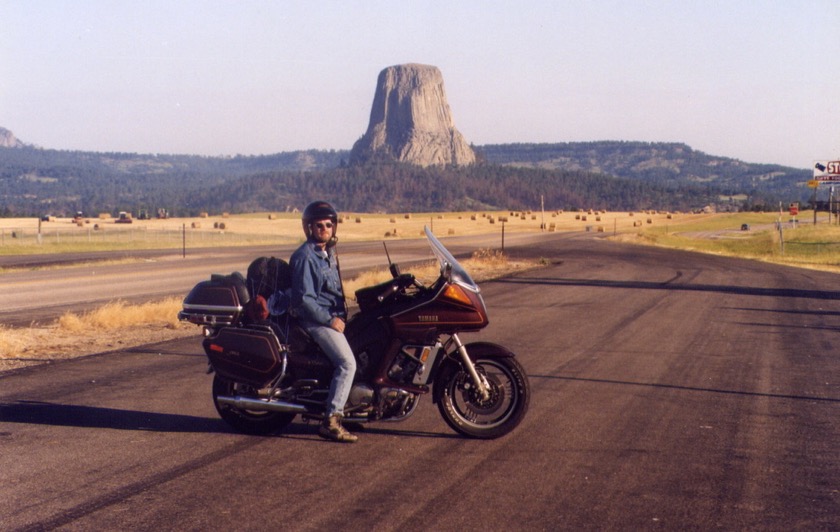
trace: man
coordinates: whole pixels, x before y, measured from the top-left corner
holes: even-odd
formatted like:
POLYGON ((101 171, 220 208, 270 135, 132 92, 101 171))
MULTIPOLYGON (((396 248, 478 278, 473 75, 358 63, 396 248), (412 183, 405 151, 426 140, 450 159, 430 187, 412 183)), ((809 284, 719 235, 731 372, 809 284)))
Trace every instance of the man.
POLYGON ((342 425, 343 409, 351 389, 356 369, 355 358, 344 334, 346 307, 335 252, 337 221, 337 212, 328 202, 316 201, 306 206, 302 218, 303 228, 307 241, 297 249, 290 259, 292 274, 291 311, 301 325, 318 344, 331 361, 335 368, 328 396, 324 421, 319 430, 319 435, 330 440, 352 443, 359 438, 347 431, 342 425))

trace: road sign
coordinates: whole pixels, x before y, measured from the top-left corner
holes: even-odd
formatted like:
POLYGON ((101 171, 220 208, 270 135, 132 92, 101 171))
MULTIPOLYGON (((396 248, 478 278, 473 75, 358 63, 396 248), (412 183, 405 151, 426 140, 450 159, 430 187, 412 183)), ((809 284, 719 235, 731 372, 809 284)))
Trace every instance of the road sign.
POLYGON ((818 188, 820 181, 816 179, 812 179, 814 180, 810 180, 807 182, 807 186, 810 188, 818 188))
POLYGON ((820 160, 822 161, 815 161, 813 179, 822 182, 828 181, 833 182, 840 181, 840 160, 820 160))

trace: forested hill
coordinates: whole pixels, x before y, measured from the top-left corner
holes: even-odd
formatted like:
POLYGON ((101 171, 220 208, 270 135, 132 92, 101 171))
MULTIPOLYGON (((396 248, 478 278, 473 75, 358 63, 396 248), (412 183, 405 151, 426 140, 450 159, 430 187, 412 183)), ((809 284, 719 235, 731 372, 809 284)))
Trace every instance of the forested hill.
POLYGON ((736 159, 709 155, 680 143, 660 143, 602 141, 569 143, 484 145, 479 149, 487 163, 522 168, 537 168, 561 170, 573 170, 607 174, 622 178, 638 180, 657 185, 674 186, 693 184, 705 184, 732 195, 750 195, 754 201, 797 200, 809 193, 805 183, 812 175, 810 170, 786 167, 779 165, 746 163, 736 159))
POLYGON ((362 212, 425 212, 475 210, 538 209, 543 196, 546 209, 585 209, 628 210, 651 209, 691 210, 718 201, 720 195, 706 187, 690 186, 670 188, 598 174, 575 171, 511 168, 497 165, 474 165, 463 167, 425 168, 403 163, 346 166, 329 170, 305 172, 276 172, 245 178, 235 183, 225 183, 213 188, 198 191, 185 200, 184 204, 191 213, 211 204, 228 211, 280 211, 302 206, 312 198, 330 198, 342 210, 362 212))
POLYGON ((682 144, 623 142, 488 145, 475 147, 482 162, 470 167, 436 167, 424 169, 410 165, 370 163, 364 166, 348 166, 349 150, 309 150, 261 156, 214 157, 61 151, 24 146, 0 148, 0 216, 62 215, 80 210, 87 213, 166 209, 176 215, 223 211, 238 212, 300 208, 315 196, 332 199, 343 210, 405 212, 483 208, 516 209, 537 208, 542 195, 548 209, 579 208, 689 210, 711 205, 725 209, 777 207, 779 201, 803 201, 810 191, 804 185, 811 172, 774 165, 750 164, 731 159, 706 155, 682 144))

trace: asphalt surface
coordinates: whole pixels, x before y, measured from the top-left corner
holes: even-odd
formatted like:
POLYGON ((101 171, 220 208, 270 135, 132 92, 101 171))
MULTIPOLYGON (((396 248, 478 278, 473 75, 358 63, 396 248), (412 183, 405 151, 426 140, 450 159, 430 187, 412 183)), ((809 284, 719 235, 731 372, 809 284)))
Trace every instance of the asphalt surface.
POLYGON ((551 266, 482 285, 492 322, 487 329, 463 339, 501 342, 516 352, 528 373, 532 390, 531 409, 517 431, 495 441, 476 441, 459 437, 446 426, 428 397, 405 423, 368 425, 357 444, 341 445, 319 439, 316 425, 296 421, 287 432, 272 437, 250 437, 232 432, 215 414, 198 337, 0 374, 0 524, 4 530, 90 529, 283 530, 659 530, 840 530, 840 373, 836 345, 840 322, 839 276, 732 259, 609 243, 592 238, 556 236, 513 252, 549 259, 551 266))

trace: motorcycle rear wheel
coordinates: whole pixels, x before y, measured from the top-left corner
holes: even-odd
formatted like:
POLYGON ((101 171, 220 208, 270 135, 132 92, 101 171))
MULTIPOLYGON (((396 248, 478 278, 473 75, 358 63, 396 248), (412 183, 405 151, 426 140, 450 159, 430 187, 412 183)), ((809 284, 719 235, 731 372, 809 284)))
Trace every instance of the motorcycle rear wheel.
POLYGON ((285 412, 260 411, 243 409, 221 403, 216 399, 220 396, 247 395, 249 387, 221 377, 215 373, 212 388, 214 404, 221 418, 232 427, 241 432, 254 435, 265 435, 277 432, 288 426, 294 419, 297 414, 285 412))
POLYGON ((519 425, 528 410, 530 391, 530 387, 524 369, 515 358, 479 358, 473 362, 477 372, 485 377, 490 387, 490 397, 486 400, 482 399, 469 374, 463 368, 452 372, 443 383, 444 387, 438 406, 440 413, 450 427, 461 434, 469 437, 481 439, 493 439, 507 434, 519 425))

